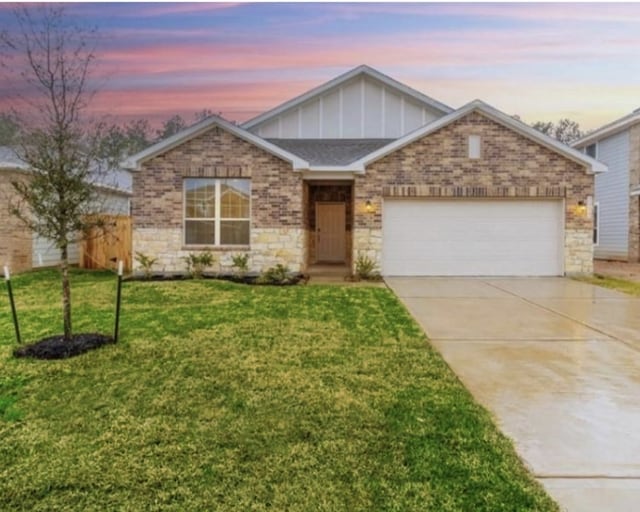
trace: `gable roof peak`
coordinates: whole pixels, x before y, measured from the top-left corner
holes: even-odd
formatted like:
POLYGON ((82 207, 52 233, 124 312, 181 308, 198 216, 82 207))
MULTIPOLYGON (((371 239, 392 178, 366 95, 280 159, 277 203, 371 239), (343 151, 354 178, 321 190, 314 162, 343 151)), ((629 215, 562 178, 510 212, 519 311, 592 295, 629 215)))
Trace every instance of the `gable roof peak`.
POLYGON ((290 162, 294 169, 304 169, 308 167, 308 163, 297 156, 249 132, 220 116, 212 114, 201 121, 197 122, 172 136, 160 141, 128 158, 121 165, 127 170, 139 170, 141 163, 149 159, 164 153, 178 146, 216 126, 251 144, 256 146, 286 161, 290 162))
POLYGON ((383 83, 388 87, 413 98, 417 101, 435 110, 442 112, 442 114, 447 114, 453 112, 452 108, 412 88, 365 64, 362 64, 340 75, 257 116, 247 121, 240 126, 245 129, 249 129, 302 104, 314 97, 321 96, 331 89, 338 87, 344 83, 360 75, 366 76, 383 83))
POLYGON ((370 164, 422 137, 427 136, 448 125, 466 116, 472 112, 479 112, 488 118, 529 139, 584 166, 592 173, 607 172, 606 165, 534 129, 518 119, 511 116, 480 100, 476 99, 454 111, 412 132, 365 156, 352 164, 353 168, 363 169, 370 164))

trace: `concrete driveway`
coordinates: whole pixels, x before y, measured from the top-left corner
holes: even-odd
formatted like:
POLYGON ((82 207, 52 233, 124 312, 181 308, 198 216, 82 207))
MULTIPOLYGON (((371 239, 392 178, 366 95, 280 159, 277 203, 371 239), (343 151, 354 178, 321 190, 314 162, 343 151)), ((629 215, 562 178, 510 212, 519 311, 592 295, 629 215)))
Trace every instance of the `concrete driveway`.
POLYGON ((433 344, 479 402, 493 413, 501 430, 514 441, 517 451, 533 473, 564 509, 572 512, 599 511, 614 512, 636 510, 640 505, 640 301, 623 294, 564 278, 387 278, 387 283, 426 331, 433 344))

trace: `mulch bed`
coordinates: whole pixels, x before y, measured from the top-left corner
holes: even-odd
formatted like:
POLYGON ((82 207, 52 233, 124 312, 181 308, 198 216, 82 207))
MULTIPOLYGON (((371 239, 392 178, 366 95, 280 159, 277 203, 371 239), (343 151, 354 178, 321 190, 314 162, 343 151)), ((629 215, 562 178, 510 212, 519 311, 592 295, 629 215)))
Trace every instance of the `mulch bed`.
POLYGON ((71 340, 66 341, 63 335, 59 335, 46 338, 34 343, 20 347, 14 350, 14 356, 18 358, 50 359, 64 359, 76 356, 98 348, 106 344, 114 343, 113 337, 97 333, 81 333, 73 335, 71 340))
MULTIPOLYGON (((278 282, 260 282, 260 274, 249 274, 242 276, 231 274, 205 273, 199 279, 212 279, 221 280, 244 284, 253 285, 287 286, 296 285, 303 281, 304 285, 309 280, 309 276, 300 273, 288 275, 285 280, 278 282)), ((148 277, 141 274, 133 274, 123 279, 126 281, 172 281, 189 280, 194 279, 191 275, 178 272, 169 272, 165 273, 155 273, 148 277)))

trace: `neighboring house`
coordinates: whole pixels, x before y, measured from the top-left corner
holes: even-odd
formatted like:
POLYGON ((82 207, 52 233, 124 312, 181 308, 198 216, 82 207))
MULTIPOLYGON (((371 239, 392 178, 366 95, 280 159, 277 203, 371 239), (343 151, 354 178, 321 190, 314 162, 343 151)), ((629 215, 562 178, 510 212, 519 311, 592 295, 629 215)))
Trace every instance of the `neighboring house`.
POLYGON ((621 260, 636 262, 640 261, 640 108, 632 113, 602 127, 588 134, 571 145, 609 166, 609 172, 596 176, 593 208, 594 214, 594 250, 596 258, 621 260))
POLYGON ((477 100, 455 110, 368 67, 360 66, 239 126, 214 115, 131 157, 124 165, 134 171, 133 226, 133 250, 155 257, 164 270, 182 270, 186 254, 206 249, 215 250, 223 268, 229 268, 231 255, 248 252, 252 270, 260 270, 281 263, 296 271, 328 263, 354 268, 359 256, 375 260, 384 275, 557 275, 592 272, 592 222, 584 206, 593 194, 594 174, 607 170, 604 165, 536 131, 521 122, 477 100))
MULTIPOLYGON (((60 252, 51 240, 33 233, 18 219, 9 213, 9 204, 18 199, 10 182, 20 180, 28 180, 29 168, 10 147, 0 146, 0 202, 2 210, 0 216, 0 264, 9 266, 13 272, 57 265, 60 261, 60 252)), ((96 178, 96 186, 99 191, 99 200, 104 213, 118 215, 129 215, 131 192, 131 174, 125 170, 115 170, 96 178)), ((72 244, 69 248, 69 259, 72 264, 79 263, 80 253, 78 244, 72 244)))

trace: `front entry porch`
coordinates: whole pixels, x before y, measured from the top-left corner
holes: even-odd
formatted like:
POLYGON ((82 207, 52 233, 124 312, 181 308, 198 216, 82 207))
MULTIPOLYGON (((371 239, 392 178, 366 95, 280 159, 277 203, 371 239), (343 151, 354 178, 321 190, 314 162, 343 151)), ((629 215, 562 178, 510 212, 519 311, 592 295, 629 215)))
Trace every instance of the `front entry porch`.
POLYGON ((311 273, 318 270, 324 273, 348 274, 351 267, 353 211, 353 185, 352 181, 330 182, 313 182, 305 182, 305 227, 307 235, 307 267, 311 273))

